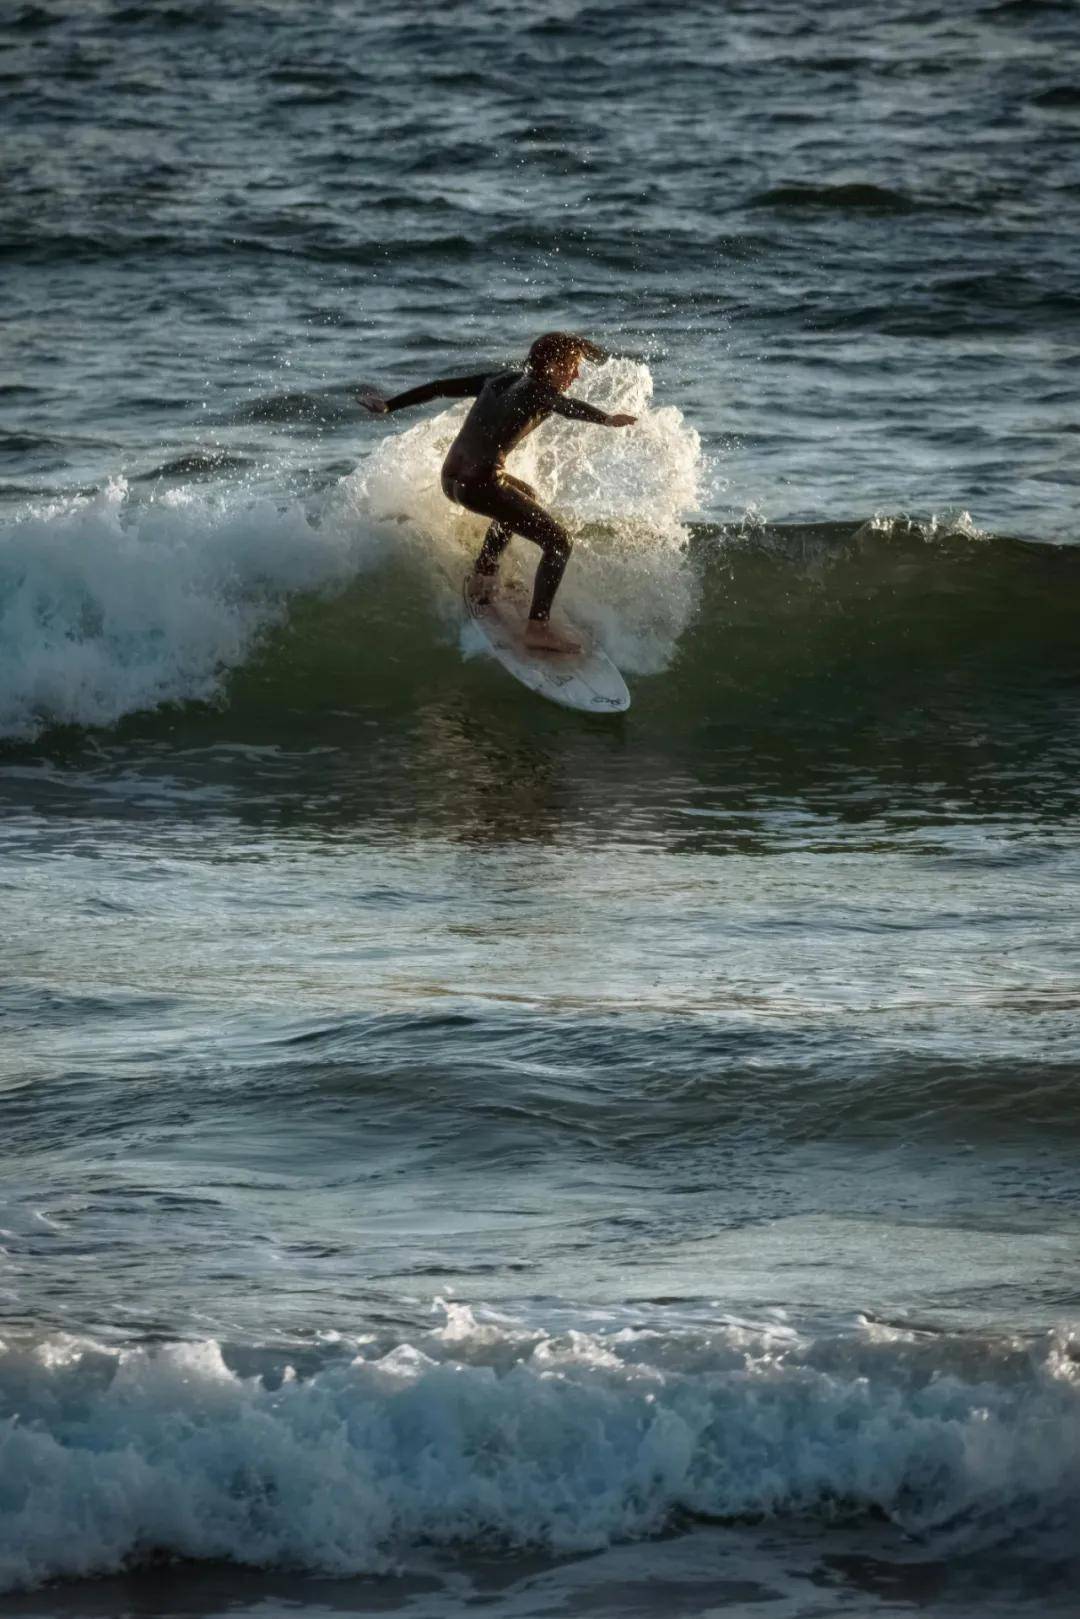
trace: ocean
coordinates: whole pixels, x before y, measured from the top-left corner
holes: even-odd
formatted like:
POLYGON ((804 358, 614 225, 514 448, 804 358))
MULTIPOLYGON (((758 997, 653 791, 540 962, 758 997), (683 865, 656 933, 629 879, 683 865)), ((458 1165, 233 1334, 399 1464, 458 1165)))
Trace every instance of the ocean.
MULTIPOLYGON (((671 0, 396 0, 9 0, 0 13, 0 344, 0 1617, 390 1614, 419 1619, 867 1619, 1080 1616, 1080 473, 1080 14, 1071 0, 671 0), (508 678, 462 621, 460 585, 484 524, 443 499, 438 472, 465 402, 372 418, 355 396, 518 363, 541 331, 578 330, 612 351, 573 391, 640 420, 621 433, 553 418, 513 456, 576 542, 560 598, 622 667, 633 698, 626 716, 582 716, 541 701, 508 678)), ((536 551, 515 540, 506 569, 528 581, 536 551)))

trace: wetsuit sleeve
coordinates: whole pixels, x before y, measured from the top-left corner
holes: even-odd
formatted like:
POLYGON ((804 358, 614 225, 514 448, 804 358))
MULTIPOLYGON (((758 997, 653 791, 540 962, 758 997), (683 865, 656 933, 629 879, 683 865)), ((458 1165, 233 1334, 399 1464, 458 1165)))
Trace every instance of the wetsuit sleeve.
POLYGON ((442 379, 418 386, 386 400, 386 411, 391 412, 414 405, 425 403, 435 398, 444 397, 454 398, 465 397, 476 397, 488 379, 488 374, 474 376, 442 379))
POLYGON ((610 418, 606 412, 581 400, 571 398, 561 394, 555 394, 551 401, 550 407, 553 412, 569 419, 580 420, 600 425, 608 425, 610 418))

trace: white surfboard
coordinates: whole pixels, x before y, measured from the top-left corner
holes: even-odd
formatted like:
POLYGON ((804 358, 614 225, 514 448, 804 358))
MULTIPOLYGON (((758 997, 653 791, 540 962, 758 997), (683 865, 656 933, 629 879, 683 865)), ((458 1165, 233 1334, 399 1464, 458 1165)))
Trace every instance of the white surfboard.
POLYGON ((560 705, 580 711, 598 713, 624 712, 630 705, 630 694, 617 667, 583 627, 566 620, 584 646, 580 654, 553 653, 526 647, 523 639, 528 616, 529 596, 513 582, 497 585, 492 602, 485 606, 476 601, 470 591, 471 576, 465 579, 463 594, 467 613, 479 628, 488 647, 503 667, 530 690, 560 705))

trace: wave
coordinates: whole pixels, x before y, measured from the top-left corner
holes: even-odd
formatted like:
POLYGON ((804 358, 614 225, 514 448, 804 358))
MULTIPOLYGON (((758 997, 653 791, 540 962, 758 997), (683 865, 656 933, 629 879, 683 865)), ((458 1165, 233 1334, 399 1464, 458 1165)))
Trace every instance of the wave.
POLYGON ((1062 85, 1054 87, 1032 97, 1032 104, 1039 107, 1057 109, 1057 108, 1080 109, 1080 86, 1070 85, 1062 85))
POLYGON ((197 1342, 123 1348, 64 1336, 9 1347, 1 1356, 0 1588, 13 1589, 53 1578, 99 1574, 163 1555, 343 1574, 387 1571, 424 1546, 538 1548, 563 1554, 591 1551, 698 1519, 883 1517, 945 1554, 1023 1541, 1069 1554, 1080 1497, 1080 1360, 1074 1340, 1052 1335, 1032 1341, 948 1338, 863 1321, 854 1332, 807 1338, 782 1323, 668 1320, 661 1326, 611 1320, 554 1333, 511 1318, 450 1304, 435 1329, 394 1337, 387 1330, 286 1353, 197 1342))
POLYGON ((864 182, 830 185, 794 184, 775 187, 751 197, 746 205, 752 207, 805 207, 897 213, 909 213, 921 205, 905 194, 893 189, 864 182))
POLYGON ((244 471, 256 465, 252 458, 219 450, 206 451, 195 451, 172 459, 149 471, 138 475, 137 481, 148 482, 161 478, 208 477, 219 476, 224 473, 244 471))
POLYGON ((1002 0, 990 10, 990 16, 1014 16, 1026 22, 1039 13, 1065 13, 1071 10, 1070 0, 1002 0))
MULTIPOLYGON (((598 1120, 607 1156, 632 1158, 647 1144, 651 1155, 678 1151, 684 1164, 696 1153, 718 1150, 736 1138, 782 1142, 999 1142, 1003 1138, 1062 1142, 1080 1139, 1080 1062, 1073 1033, 1080 992, 1070 984, 961 989, 952 984, 935 999, 927 992, 893 995, 890 1012, 945 1018, 971 1042, 969 1058, 949 1060, 934 1052, 936 1033, 880 1034, 856 1014, 848 1038, 832 1030, 828 1065, 811 1061, 800 1028, 821 1018, 824 1008, 807 997, 772 998, 767 1017, 758 996, 746 991, 675 996, 660 1014, 643 1011, 633 997, 578 995, 569 986, 546 1010, 549 1031, 540 1043, 576 1072, 618 1068, 620 1094, 581 1110, 569 1105, 563 1092, 538 1081, 517 1091, 508 1121, 505 1075, 535 1063, 539 1039, 534 1023, 486 1003, 482 1014, 356 1015, 266 1035, 259 1065, 246 1068, 237 1083, 273 1096, 283 1115, 338 1106, 343 1086, 354 1114, 369 1110, 385 1130, 400 1129, 407 1138, 421 1140, 445 1106, 450 1133, 453 1119, 468 1116, 470 1136, 490 1165, 521 1147, 518 1127, 562 1160, 595 1152, 598 1120), (433 1102, 429 1079, 436 1052, 446 1101, 433 1102), (447 1042, 460 1038, 468 1055, 459 1069, 447 1056, 447 1042), (722 1036, 710 1021, 693 1024, 693 1013, 724 1014, 722 1036), (1039 1018, 1047 1047, 1032 1051, 1032 1018, 1039 1018), (988 1020, 994 1022, 994 1054, 979 1045, 988 1020), (482 1026, 483 1058, 472 1042, 482 1026)), ((45 1005, 36 997, 10 1003, 9 1026, 70 1015, 53 993, 45 1005)), ((71 1001, 70 1017, 87 1022, 112 1008, 79 996, 71 1001)), ((205 1110, 231 1101, 215 1077, 213 1094, 201 1097, 205 1110)), ((896 930, 919 934, 919 923, 896 922, 896 930)), ((861 921, 850 916, 846 926, 857 933, 861 921)), ((124 1099, 129 1120, 136 1104, 124 1099)))
POLYGON ((5 25, 7 29, 15 33, 23 32, 30 33, 46 30, 57 25, 60 19, 40 5, 28 4, 5 25))
POLYGON ((0 431, 0 454, 20 454, 29 451, 58 449, 63 447, 63 441, 45 435, 6 431, 0 431))
POLYGON ((340 388, 327 388, 320 391, 295 391, 262 396, 238 406, 231 419, 240 422, 273 423, 316 422, 321 424, 355 421, 357 410, 355 396, 340 388))
MULTIPOLYGON (((460 576, 479 543, 484 522, 446 503, 436 473, 465 407, 458 406, 384 437, 356 471, 304 501, 203 478, 223 468, 213 457, 192 455, 159 468, 159 476, 191 478, 175 487, 134 490, 119 478, 93 496, 28 502, 0 531, 0 737, 29 742, 56 726, 105 727, 141 711, 179 702, 243 706, 245 670, 292 707, 324 706, 345 692, 356 702, 378 701, 389 685, 391 651, 446 682, 463 676, 459 602, 460 576), (312 685, 300 686, 298 670, 316 665, 312 685)), ((726 706, 733 714, 812 692, 836 712, 863 712, 867 691, 937 705, 960 693, 1007 701, 1022 691, 1059 692, 1078 675, 1074 616, 1080 589, 1080 550, 985 534, 964 514, 921 520, 896 515, 817 524, 688 525, 708 475, 697 436, 675 408, 650 409, 651 379, 645 366, 623 359, 593 373, 590 397, 641 416, 634 434, 605 433, 554 420, 528 441, 515 464, 574 531, 577 547, 561 600, 596 633, 630 677, 653 677, 638 692, 669 725, 726 706)), ((280 419, 334 406, 313 394, 255 402, 280 419)), ((527 574, 532 549, 516 541, 510 565, 527 574)))
POLYGON ((112 12, 110 21, 113 25, 136 26, 145 22, 154 27, 188 28, 215 31, 223 25, 224 20, 218 9, 210 5, 191 5, 181 6, 134 4, 120 7, 112 12))
POLYGON ((344 584, 361 567, 361 545, 343 531, 309 525, 298 503, 258 499, 233 500, 185 486, 142 501, 132 498, 125 480, 115 480, 98 495, 31 506, 0 537, 0 736, 30 738, 51 725, 108 726, 126 714, 168 703, 212 700, 220 695, 225 672, 244 662, 261 634, 283 614, 290 595, 344 584))
MULTIPOLYGON (((125 715, 166 703, 223 700, 228 674, 249 659, 261 639, 306 597, 335 595, 377 573, 384 592, 388 575, 408 579, 434 642, 456 638, 461 574, 469 551, 477 549, 484 522, 447 504, 436 481, 439 465, 466 407, 462 405, 383 440, 364 466, 310 503, 192 484, 139 497, 119 478, 95 496, 27 505, 0 533, 0 737, 31 738, 52 725, 109 725, 125 715)), ((635 667, 662 666, 666 653, 652 646, 659 632, 673 641, 692 609, 691 573, 682 554, 687 536, 676 512, 696 502, 700 455, 697 437, 674 409, 649 412, 635 437, 571 431, 577 424, 552 421, 531 442, 521 464, 558 510, 570 509, 592 539, 621 532, 619 549, 583 543, 576 590, 608 598, 591 616, 635 667)), ((642 412, 652 387, 646 367, 623 360, 598 373, 592 396, 642 412)), ((277 415, 324 405, 306 395, 262 402, 277 415)))

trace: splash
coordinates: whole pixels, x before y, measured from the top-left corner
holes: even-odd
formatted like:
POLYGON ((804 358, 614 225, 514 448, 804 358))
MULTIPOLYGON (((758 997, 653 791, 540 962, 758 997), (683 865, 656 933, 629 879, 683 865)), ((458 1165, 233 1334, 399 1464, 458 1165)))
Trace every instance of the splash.
MULTIPOLYGON (((513 454, 512 470, 535 487, 540 498, 570 531, 576 547, 559 597, 576 618, 590 626, 613 657, 629 672, 648 673, 665 668, 699 601, 699 576, 688 550, 687 516, 699 506, 703 465, 699 436, 675 407, 651 408, 653 382, 647 366, 625 359, 585 369, 577 393, 610 412, 625 412, 639 417, 632 430, 613 430, 552 417, 513 454)), ((447 503, 439 484, 440 467, 469 407, 466 401, 385 439, 341 491, 354 514, 400 525, 402 541, 426 559, 446 619, 455 621, 463 564, 478 550, 487 522, 447 503)), ((520 578, 531 580, 538 552, 526 541, 517 539, 505 565, 520 578)))
POLYGON ((214 1340, 122 1349, 64 1336, 0 1353, 0 1515, 0 1590, 112 1570, 151 1555, 286 1565, 342 1575, 387 1570, 425 1545, 536 1547, 562 1554, 589 1551, 659 1531, 687 1514, 714 1519, 807 1516, 825 1521, 876 1513, 945 1550, 987 1548, 1038 1532, 1071 1549, 1079 1485, 1076 1344, 1060 1335, 1033 1343, 926 1336, 866 1323, 836 1337, 803 1337, 792 1329, 720 1318, 694 1326, 568 1330, 556 1335, 500 1315, 451 1306, 444 1326, 389 1343, 371 1335, 327 1346, 322 1365, 302 1375, 280 1356, 258 1376, 239 1370, 214 1340))

